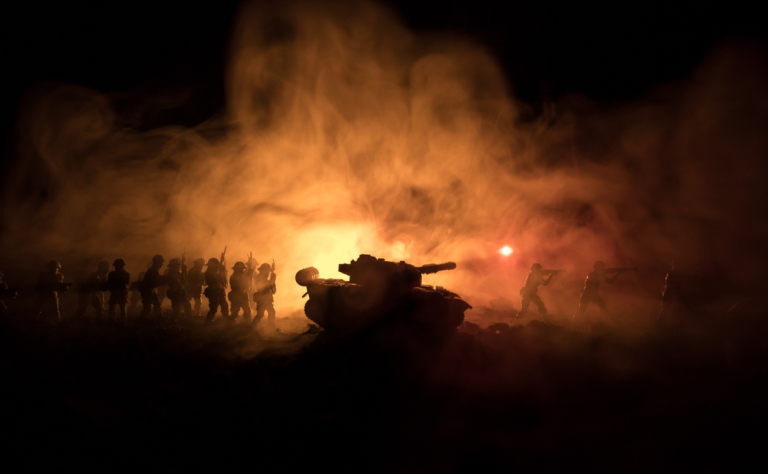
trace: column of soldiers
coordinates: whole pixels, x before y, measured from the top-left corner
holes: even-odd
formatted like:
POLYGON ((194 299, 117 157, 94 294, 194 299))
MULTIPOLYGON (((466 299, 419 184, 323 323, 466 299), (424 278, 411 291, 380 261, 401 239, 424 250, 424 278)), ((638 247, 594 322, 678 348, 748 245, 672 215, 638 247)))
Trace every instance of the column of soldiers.
MULTIPOLYGON (((141 273, 138 280, 132 283, 130 274, 125 270, 126 262, 122 259, 116 259, 113 264, 114 270, 110 272, 108 262, 102 261, 78 288, 78 307, 71 319, 77 320, 82 318, 90 306, 94 307, 96 319, 101 320, 104 314, 106 292, 109 292, 107 320, 125 325, 127 321, 129 291, 134 293, 131 299, 131 310, 135 309, 139 301, 143 304, 138 320, 144 320, 151 314, 158 318, 163 318, 158 288, 166 287, 165 296, 170 300, 172 310, 169 322, 175 322, 183 310, 185 318, 200 317, 203 293, 208 298, 209 310, 205 319, 206 324, 211 323, 220 308, 222 317, 229 321, 235 321, 242 309, 244 320, 256 326, 267 312, 269 326, 274 329, 275 315, 272 296, 276 291, 276 276, 274 263, 261 265, 257 275, 255 271, 257 263, 251 254, 246 262, 235 262, 231 278, 227 279, 226 248, 220 259, 210 258, 206 264, 203 258, 196 259, 192 268, 188 271, 183 254, 181 259, 172 258, 162 276, 161 271, 165 261, 162 255, 155 255, 146 271, 141 273), (256 304, 256 316, 252 318, 250 295, 256 304), (119 320, 114 320, 118 307, 120 312, 119 320)), ((47 271, 40 274, 35 289, 37 294, 36 319, 46 319, 61 322, 59 295, 74 284, 65 282, 59 261, 52 261, 47 264, 47 271)), ((8 317, 8 308, 3 300, 15 298, 19 290, 10 288, 4 283, 0 272, 0 317, 8 317)))

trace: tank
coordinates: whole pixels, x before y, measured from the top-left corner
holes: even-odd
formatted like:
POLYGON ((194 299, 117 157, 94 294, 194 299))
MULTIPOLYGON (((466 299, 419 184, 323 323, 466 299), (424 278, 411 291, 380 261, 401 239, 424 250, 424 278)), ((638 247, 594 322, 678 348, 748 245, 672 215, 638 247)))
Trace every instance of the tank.
POLYGON ((464 312, 472 307, 458 295, 443 288, 422 284, 422 275, 435 273, 456 268, 456 263, 429 264, 419 267, 403 262, 393 262, 363 254, 348 264, 339 264, 339 272, 349 276, 349 280, 320 278, 317 269, 310 267, 299 271, 296 275, 296 282, 308 289, 304 296, 310 296, 305 305, 305 314, 312 321, 327 331, 337 334, 347 334, 366 328, 387 326, 411 329, 434 335, 451 334, 464 320, 464 312))

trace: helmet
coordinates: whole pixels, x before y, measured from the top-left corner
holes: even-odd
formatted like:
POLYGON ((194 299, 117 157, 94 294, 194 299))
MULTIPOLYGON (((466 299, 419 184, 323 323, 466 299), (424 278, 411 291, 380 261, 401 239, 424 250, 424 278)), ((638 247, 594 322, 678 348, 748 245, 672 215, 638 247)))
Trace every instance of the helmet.
POLYGON ((159 255, 155 255, 152 259, 152 262, 157 263, 161 263, 165 262, 163 256, 158 254, 159 255))
POLYGON ((232 269, 236 271, 239 270, 244 270, 246 269, 246 265, 242 262, 236 262, 232 269))
POLYGON ((180 259, 174 258, 173 259, 172 258, 168 264, 169 269, 170 268, 173 267, 180 267, 181 265, 180 259))
POLYGON ((127 264, 125 262, 122 258, 118 258, 113 262, 113 266, 118 267, 123 267, 127 264))
POLYGON ((205 265, 205 260, 203 258, 199 258, 193 261, 195 262, 192 262, 196 265, 205 265))
POLYGON ((108 262, 106 261, 100 261, 98 265, 98 269, 101 271, 108 271, 110 266, 108 262))
POLYGON ((271 266, 269 264, 265 263, 259 267, 259 271, 269 271, 271 270, 271 266))
POLYGON ((60 263, 58 261, 52 260, 47 264, 47 268, 52 269, 50 270, 56 269, 60 269, 62 268, 60 263))
POLYGON ((218 266, 219 264, 219 263, 218 259, 214 258, 210 258, 207 263, 207 266, 218 266))
POLYGON ((533 270, 540 270, 543 268, 541 264, 537 263, 535 263, 531 265, 530 269, 533 270))
POLYGON ((596 261, 593 266, 594 269, 605 269, 606 267, 605 263, 601 261, 596 261))

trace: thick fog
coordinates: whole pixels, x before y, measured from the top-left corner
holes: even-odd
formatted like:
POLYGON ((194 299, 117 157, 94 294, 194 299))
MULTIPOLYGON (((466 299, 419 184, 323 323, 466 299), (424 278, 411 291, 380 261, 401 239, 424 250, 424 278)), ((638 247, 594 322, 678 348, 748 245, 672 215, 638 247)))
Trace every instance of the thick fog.
POLYGON ((336 266, 363 253, 417 264, 457 261, 459 269, 425 277, 426 284, 444 285, 479 307, 502 295, 518 304, 518 292, 532 263, 567 270, 540 293, 554 311, 573 314, 584 277, 598 258, 611 266, 640 266, 638 274, 625 274, 611 289, 617 309, 657 306, 666 266, 674 259, 727 278, 736 286, 746 286, 765 273, 766 154, 768 150, 768 75, 765 51, 748 44, 722 44, 684 81, 660 86, 629 103, 597 104, 575 94, 551 103, 535 121, 519 119, 523 108, 497 62, 482 45, 444 35, 413 33, 385 8, 372 3, 287 3, 281 6, 246 5, 239 12, 231 40, 226 109, 195 128, 169 127, 146 131, 125 126, 109 95, 74 84, 42 84, 27 93, 17 122, 17 164, 4 179, 3 268, 27 269, 32 280, 49 259, 60 259, 66 278, 101 261, 124 258, 135 277, 153 255, 217 258, 226 244, 229 267, 252 251, 259 263, 276 261, 278 278, 275 302, 279 316, 300 309, 303 290, 293 280, 296 270, 315 265, 323 277, 341 277, 336 266), (498 254, 504 244, 515 250, 508 258, 498 254))

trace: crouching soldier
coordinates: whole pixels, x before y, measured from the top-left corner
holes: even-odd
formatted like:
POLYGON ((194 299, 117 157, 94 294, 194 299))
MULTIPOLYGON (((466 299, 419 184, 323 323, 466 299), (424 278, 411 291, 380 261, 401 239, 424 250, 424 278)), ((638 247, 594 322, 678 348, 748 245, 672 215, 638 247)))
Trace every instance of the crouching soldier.
POLYGON ((110 323, 115 323, 115 306, 119 306, 120 310, 120 324, 124 326, 127 322, 126 306, 128 301, 128 290, 130 282, 130 274, 124 268, 126 264, 123 259, 117 258, 113 264, 115 270, 109 273, 107 280, 107 286, 110 292, 110 297, 108 303, 108 319, 110 323))
POLYGON ((172 322, 176 320, 183 306, 185 317, 191 318, 192 314, 192 308, 186 293, 186 265, 174 257, 168 264, 168 272, 165 278, 168 286, 166 294, 172 305, 172 322))
POLYGON ((228 295, 231 306, 231 313, 233 322, 238 316, 239 310, 243 308, 243 316, 246 322, 250 322, 251 316, 251 310, 249 304, 248 290, 250 285, 249 284, 253 277, 253 272, 247 268, 245 263, 241 262, 237 262, 233 268, 233 273, 230 277, 229 281, 231 290, 228 295))

